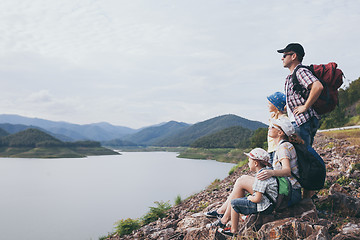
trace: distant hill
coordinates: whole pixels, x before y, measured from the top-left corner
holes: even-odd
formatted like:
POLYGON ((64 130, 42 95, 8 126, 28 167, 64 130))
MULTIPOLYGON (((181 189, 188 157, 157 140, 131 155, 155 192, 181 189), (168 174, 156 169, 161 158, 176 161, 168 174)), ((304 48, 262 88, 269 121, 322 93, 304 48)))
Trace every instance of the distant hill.
POLYGON ((69 140, 75 141, 80 140, 85 140, 104 141, 123 137, 123 136, 137 132, 138 131, 127 127, 115 126, 105 122, 89 124, 82 125, 63 122, 51 121, 37 118, 33 118, 23 117, 18 115, 0 114, 0 124, 8 123, 13 125, 17 125, 17 124, 41 128, 52 133, 57 136, 65 136, 69 140))
POLYGON ((68 137, 62 134, 59 134, 53 133, 42 128, 36 126, 19 124, 1 123, 0 124, 0 128, 3 129, 10 134, 18 133, 18 132, 26 130, 31 128, 40 130, 62 141, 74 141, 74 139, 68 137))
POLYGON ((0 137, 6 136, 10 134, 9 133, 3 129, 1 127, 0 130, 0 137))
POLYGON ((91 155, 114 155, 118 153, 102 147, 99 142, 91 141, 63 142, 44 132, 38 129, 31 128, 9 135, 0 137, 0 157, 14 157, 37 158, 60 158, 83 157, 91 155))
POLYGON ((190 146, 197 148, 245 148, 249 146, 250 142, 250 138, 253 134, 253 131, 249 129, 238 126, 234 126, 217 132, 200 138, 193 142, 190 146))
POLYGON ((156 145, 158 141, 159 142, 163 141, 165 139, 175 135, 176 134, 190 126, 189 124, 181 122, 171 121, 164 124, 158 126, 154 126, 146 128, 134 134, 128 136, 124 138, 124 140, 136 143, 142 145, 156 145))
POLYGON ((18 132, 23 131, 29 128, 37 128, 39 127, 25 125, 21 124, 16 124, 4 123, 0 123, 0 128, 4 130, 10 134, 13 134, 18 132))
POLYGON ((51 142, 55 144, 61 144, 62 142, 48 134, 41 131, 37 129, 26 129, 26 130, 10 135, 1 138, 1 146, 18 147, 35 147, 40 143, 47 142, 51 142))
POLYGON ((154 143, 154 145, 161 146, 189 146, 196 140, 200 138, 205 136, 227 128, 235 126, 240 126, 251 130, 255 130, 258 128, 268 127, 265 124, 258 121, 253 121, 231 114, 220 116, 201 122, 197 123, 186 128, 181 131, 180 132, 169 137, 161 140, 154 143))

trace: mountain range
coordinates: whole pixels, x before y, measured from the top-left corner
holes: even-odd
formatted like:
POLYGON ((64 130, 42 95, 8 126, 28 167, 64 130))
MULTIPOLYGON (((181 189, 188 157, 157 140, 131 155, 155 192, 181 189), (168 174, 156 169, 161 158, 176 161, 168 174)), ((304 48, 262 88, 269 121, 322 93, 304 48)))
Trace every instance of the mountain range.
POLYGON ((154 146, 188 146, 195 141, 210 134, 217 132, 230 127, 238 126, 252 130, 268 126, 258 121, 253 121, 231 114, 220 116, 191 125, 182 128, 181 130, 174 133, 153 143, 154 146))
POLYGON ((30 118, 17 115, 0 114, 0 128, 2 128, 6 131, 10 133, 15 133, 26 129, 30 127, 33 128, 39 128, 62 140, 69 141, 88 140, 101 141, 105 141, 122 137, 129 134, 132 134, 138 131, 134 129, 126 127, 120 126, 115 126, 105 122, 89 124, 82 125, 59 121, 53 121, 36 118, 30 118))
POLYGON ((248 129, 252 131, 267 126, 263 123, 257 121, 253 121, 231 114, 224 115, 216 117, 194 124, 189 124, 175 121, 171 121, 139 129, 134 129, 122 126, 115 126, 105 122, 81 125, 64 122, 53 121, 36 118, 30 118, 17 115, 0 114, 0 128, 11 134, 30 128, 36 128, 45 132, 63 141, 70 141, 89 140, 102 142, 103 145, 116 146, 134 146, 138 145, 153 146, 188 146, 195 141, 203 137, 231 127, 238 126, 248 129))

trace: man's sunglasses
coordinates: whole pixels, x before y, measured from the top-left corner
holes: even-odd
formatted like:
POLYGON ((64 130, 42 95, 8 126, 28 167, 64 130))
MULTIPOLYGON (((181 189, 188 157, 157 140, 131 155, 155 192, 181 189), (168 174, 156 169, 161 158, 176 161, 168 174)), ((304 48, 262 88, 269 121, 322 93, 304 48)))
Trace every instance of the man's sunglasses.
POLYGON ((285 53, 287 54, 283 54, 283 58, 286 58, 286 56, 295 54, 293 53, 285 53))

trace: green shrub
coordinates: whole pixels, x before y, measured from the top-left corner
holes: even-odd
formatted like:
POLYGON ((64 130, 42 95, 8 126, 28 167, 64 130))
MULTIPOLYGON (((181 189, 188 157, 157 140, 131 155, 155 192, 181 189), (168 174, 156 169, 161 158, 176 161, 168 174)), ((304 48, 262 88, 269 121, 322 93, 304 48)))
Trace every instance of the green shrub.
POLYGON ((150 211, 144 216, 142 218, 142 224, 145 225, 155 221, 166 216, 166 212, 171 208, 171 204, 170 206, 169 202, 160 202, 156 201, 155 204, 158 206, 156 207, 150 207, 150 211))
MULTIPOLYGON (((171 205, 167 202, 160 202, 156 201, 155 203, 158 207, 150 207, 150 211, 144 216, 140 219, 133 219, 129 218, 124 220, 120 220, 115 223, 115 233, 116 233, 120 236, 130 234, 135 230, 136 230, 145 225, 155 221, 160 218, 162 218, 166 216, 166 212, 171 208, 171 205)), ((104 236, 100 238, 104 239, 104 236)))
POLYGON ((107 235, 101 236, 97 239, 100 240, 105 240, 110 238, 114 233, 110 233, 107 235))
POLYGON ((340 176, 342 177, 338 178, 336 182, 343 186, 346 185, 347 185, 352 181, 350 179, 344 176, 340 176))
POLYGON ((189 210, 192 212, 196 213, 200 212, 209 206, 209 202, 201 201, 200 201, 198 205, 195 209, 189 210))
POLYGON ((264 146, 267 146, 267 141, 268 129, 266 128, 258 128, 254 133, 252 137, 250 139, 250 147, 252 148, 261 147, 259 148, 264 148, 264 146))
POLYGON ((120 236, 126 235, 132 233, 132 231, 139 229, 141 226, 140 221, 137 219, 133 219, 129 218, 125 220, 123 220, 123 219, 115 223, 115 230, 119 235, 120 236))
POLYGON ((177 196, 175 199, 175 205, 179 205, 182 201, 181 197, 182 196, 178 195, 177 196))
POLYGON ((228 175, 230 175, 234 173, 238 168, 240 168, 246 164, 247 164, 248 160, 243 160, 245 161, 240 161, 238 164, 233 167, 232 168, 229 172, 228 175))
POLYGON ((355 163, 351 165, 351 168, 350 173, 352 173, 356 170, 360 170, 360 163, 355 163))
POLYGON ((221 183, 220 179, 216 179, 208 186, 207 190, 209 193, 215 190, 218 190, 220 187, 220 181, 221 183))

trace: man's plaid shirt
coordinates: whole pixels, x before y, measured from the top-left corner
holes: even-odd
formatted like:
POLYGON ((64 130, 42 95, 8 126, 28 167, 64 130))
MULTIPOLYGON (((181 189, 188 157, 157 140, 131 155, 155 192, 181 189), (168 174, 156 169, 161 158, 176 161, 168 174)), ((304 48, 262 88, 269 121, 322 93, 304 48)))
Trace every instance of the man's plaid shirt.
MULTIPOLYGON (((292 79, 292 74, 291 74, 287 76, 285 83, 285 90, 287 103, 290 108, 291 112, 293 112, 295 107, 300 106, 305 104, 306 100, 299 94, 294 91, 294 85, 292 79)), ((318 80, 311 72, 311 71, 305 68, 300 68, 296 71, 296 75, 299 82, 304 88, 308 89, 309 85, 318 80)), ((319 120, 319 116, 311 106, 307 111, 296 116, 294 116, 297 124, 299 126, 303 124, 308 121, 311 117, 316 116, 319 120)))

